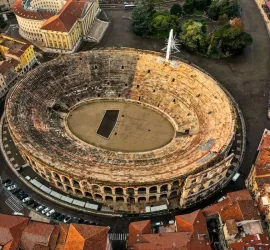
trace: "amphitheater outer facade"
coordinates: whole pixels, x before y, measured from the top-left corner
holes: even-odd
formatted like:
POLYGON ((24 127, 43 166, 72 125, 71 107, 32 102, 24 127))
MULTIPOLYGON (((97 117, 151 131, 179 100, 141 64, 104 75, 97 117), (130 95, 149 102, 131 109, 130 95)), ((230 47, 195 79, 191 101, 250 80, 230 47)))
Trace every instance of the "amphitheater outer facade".
POLYGON ((5 107, 5 118, 11 135, 22 156, 40 176, 56 187, 76 196, 90 198, 102 203, 119 204, 160 204, 175 198, 181 207, 190 206, 212 194, 224 186, 231 177, 237 167, 237 153, 242 144, 241 139, 237 140, 237 151, 235 150, 236 136, 240 136, 238 113, 230 99, 213 78, 194 67, 179 60, 165 61, 162 54, 128 49, 106 49, 74 54, 50 61, 34 69, 21 80, 9 94, 5 107), (104 114, 107 109, 119 110, 118 119, 108 139, 96 134, 104 114), (72 112, 84 107, 90 106, 88 112, 76 114, 72 112), (125 105, 134 105, 138 111, 129 110, 125 105), (141 126, 140 113, 147 121, 141 126), (155 115, 145 113, 151 110, 155 115), (76 117, 69 121, 71 115, 76 117), (82 127, 86 132, 80 133, 82 127), (91 103, 95 103, 91 110, 91 103), (162 119, 166 119, 167 126, 162 119))

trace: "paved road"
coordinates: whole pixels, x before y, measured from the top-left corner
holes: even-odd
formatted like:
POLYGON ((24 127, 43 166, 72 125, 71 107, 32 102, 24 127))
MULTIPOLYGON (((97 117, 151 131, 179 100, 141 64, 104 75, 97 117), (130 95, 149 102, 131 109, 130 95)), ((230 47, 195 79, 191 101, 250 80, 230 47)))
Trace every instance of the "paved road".
MULTIPOLYGON (((247 152, 241 170, 246 177, 250 170, 256 151, 259 141, 263 132, 264 128, 270 128, 270 123, 267 117, 267 110, 269 86, 268 87, 270 69, 269 60, 270 51, 269 44, 269 40, 263 20, 259 11, 256 5, 253 1, 239 0, 244 9, 243 16, 247 31, 252 34, 254 40, 252 45, 245 50, 244 54, 227 59, 217 60, 210 59, 187 53, 182 47, 180 52, 177 56, 188 60, 206 70, 222 83, 232 94, 242 109, 246 121, 248 138, 247 145, 247 152)), ((164 40, 154 40, 138 37, 132 33, 130 25, 131 21, 127 18, 123 18, 130 14, 123 11, 107 11, 108 16, 112 19, 112 24, 101 43, 96 47, 117 47, 121 46, 160 51, 164 46, 164 40)), ((140 217, 124 218, 106 218, 86 215, 63 208, 49 202, 45 203, 50 205, 61 211, 87 219, 97 221, 101 224, 106 225, 110 225, 113 233, 120 233, 127 232, 128 225, 130 221, 141 219, 140 217)), ((0 176, 14 176, 6 166, 1 156, 0 159, 0 176)), ((244 177, 235 184, 230 184, 223 192, 244 188, 244 177)), ((159 220, 170 219, 172 215, 153 218, 155 221, 159 220)), ((214 200, 209 200, 197 207, 201 207, 209 205, 214 200)), ((30 192, 30 194, 38 200, 42 200, 37 195, 30 192)), ((2 202, 0 206, 6 209, 6 204, 2 202)), ((81 48, 86 51, 89 47, 86 45, 81 48)))

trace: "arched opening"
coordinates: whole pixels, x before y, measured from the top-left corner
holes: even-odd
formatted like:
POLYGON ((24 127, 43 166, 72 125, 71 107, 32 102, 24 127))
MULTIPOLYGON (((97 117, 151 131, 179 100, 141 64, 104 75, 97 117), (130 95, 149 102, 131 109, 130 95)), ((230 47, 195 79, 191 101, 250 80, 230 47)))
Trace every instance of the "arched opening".
POLYGON ((146 198, 144 197, 139 197, 138 200, 139 203, 143 203, 146 202, 146 198))
POLYGON ((109 187, 104 187, 104 191, 105 193, 112 194, 112 189, 109 187))
POLYGON ((129 197, 128 200, 129 203, 134 204, 135 202, 135 198, 131 197, 129 197))
POLYGON ((151 187, 150 186, 150 190, 149 188, 150 193, 157 193, 157 187, 155 186, 151 187))
POLYGON ((170 198, 176 198, 177 196, 177 191, 173 191, 172 193, 171 191, 170 198))
POLYGON ((164 194, 160 195, 160 200, 164 200, 167 199, 167 194, 164 194))
POLYGON ((41 175, 45 180, 47 177, 44 173, 40 172, 41 175))
POLYGON ((82 196, 82 192, 80 190, 76 189, 74 189, 76 195, 78 195, 82 196))
POLYGON ((85 192, 85 196, 88 198, 92 198, 91 199, 93 198, 91 193, 87 192, 85 192))
POLYGON ((113 197, 109 196, 105 196, 105 200, 108 201, 113 202, 113 197))
POLYGON ((63 182, 66 184, 70 184, 70 182, 68 178, 64 176, 62 176, 63 182))
POLYGON ((54 173, 54 176, 56 180, 61 181, 60 176, 56 173, 54 173))
POLYGON ((130 195, 134 195, 134 189, 132 188, 127 188, 127 194, 130 195))
POLYGON ((179 181, 177 180, 173 182, 172 189, 178 189, 179 187, 179 181))
POLYGON ((116 197, 116 202, 124 202, 124 198, 122 197, 116 197))
POLYGON ((139 188, 138 191, 139 194, 146 194, 146 188, 142 187, 143 188, 139 188))
POLYGON ((66 188, 67 192, 73 192, 72 188, 70 186, 66 185, 66 188))
POLYGON ((56 181, 57 187, 58 187, 62 189, 63 187, 62 183, 61 183, 57 181, 57 183, 56 181))
POLYGON ((161 188, 161 192, 169 191, 168 190, 168 185, 166 184, 164 185, 162 185, 161 188))
POLYGON ((103 199, 101 195, 97 194, 95 194, 95 199, 99 201, 102 201, 103 199))
POLYGON ((115 193, 119 195, 122 195, 123 193, 123 189, 121 188, 115 188, 115 193))
POLYGON ((73 180, 73 183, 74 187, 80 188, 79 182, 75 180, 73 180))
POLYGON ((156 196, 150 196, 149 198, 149 202, 155 202, 157 200, 156 196))
POLYGON ((100 192, 101 191, 99 186, 97 185, 93 185, 92 188, 93 191, 96 192, 100 192))

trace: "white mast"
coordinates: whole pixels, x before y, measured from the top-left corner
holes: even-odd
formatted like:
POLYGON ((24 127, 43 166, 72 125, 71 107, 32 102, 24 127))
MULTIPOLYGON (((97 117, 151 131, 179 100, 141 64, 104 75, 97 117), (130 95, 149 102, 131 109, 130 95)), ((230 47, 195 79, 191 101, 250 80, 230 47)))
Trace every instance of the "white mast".
POLYGON ((171 29, 169 34, 169 38, 167 39, 166 40, 166 47, 162 50, 166 50, 166 61, 168 62, 170 58, 170 56, 173 50, 175 52, 179 52, 179 51, 177 47, 178 44, 179 46, 179 44, 176 38, 174 37, 173 36, 173 29, 171 29))

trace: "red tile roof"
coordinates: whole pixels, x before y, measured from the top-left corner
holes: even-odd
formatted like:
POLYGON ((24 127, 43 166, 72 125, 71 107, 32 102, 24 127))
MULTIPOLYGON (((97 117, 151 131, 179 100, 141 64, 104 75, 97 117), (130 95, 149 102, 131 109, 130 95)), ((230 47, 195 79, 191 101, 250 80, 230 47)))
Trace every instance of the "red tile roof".
POLYGON ((22 17, 22 18, 38 20, 44 20, 49 18, 53 16, 54 15, 50 12, 42 11, 34 11, 28 10, 23 8, 22 4, 22 0, 16 0, 16 3, 12 6, 13 10, 16 15, 22 17))
POLYGON ((192 213, 184 215, 176 216, 177 232, 169 232, 163 233, 151 234, 151 227, 149 230, 150 221, 134 222, 130 224, 129 229, 129 249, 133 248, 135 250, 195 250, 193 249, 202 250, 211 250, 210 244, 207 239, 208 233, 205 218, 201 210, 199 210, 192 213), (148 233, 143 233, 144 230, 148 233), (186 229, 188 231, 183 231, 186 229))
POLYGON ((107 249, 108 227, 96 226, 83 225, 77 224, 71 224, 69 228, 64 248, 66 250, 89 250, 87 249, 96 250, 105 250, 107 249))
POLYGON ((254 247, 255 250, 269 250, 270 248, 270 242, 265 234, 258 234, 256 235, 250 235, 246 236, 241 239, 241 242, 234 243, 229 245, 230 249, 235 250, 248 250, 248 247, 254 247))
POLYGON ((129 231, 128 246, 133 246, 135 242, 136 243, 138 238, 139 238, 141 234, 149 234, 152 232, 151 229, 151 221, 149 220, 144 220, 146 221, 142 221, 134 222, 130 223, 129 227, 129 231))
POLYGON ((54 225, 38 222, 30 222, 26 228, 24 229, 21 240, 21 248, 25 250, 32 250, 36 244, 41 244, 47 246, 48 246, 50 239, 51 236, 54 230, 54 225))
POLYGON ((60 12, 53 18, 48 19, 42 26, 41 28, 45 30, 50 30, 62 32, 69 32, 77 20, 78 19, 84 16, 85 12, 86 9, 89 4, 93 4, 90 1, 86 0, 78 0, 76 1, 72 0, 68 0, 60 12))
POLYGON ((0 245, 6 246, 5 247, 5 249, 11 250, 15 249, 14 250, 18 248, 18 246, 22 233, 24 229, 27 225, 29 218, 28 217, 16 216, 10 215, 0 214, 0 245))
POLYGON ((255 219, 259 219, 260 217, 258 213, 259 213, 259 211, 251 197, 248 191, 249 190, 243 190, 232 193, 228 193, 227 195, 227 199, 226 199, 221 202, 214 204, 207 208, 203 209, 203 213, 207 216, 213 215, 215 214, 219 214, 223 222, 224 222, 228 220, 234 220, 238 221, 255 219))
POLYGON ((197 217, 200 210, 198 210, 194 212, 189 214, 180 215, 175 217, 176 221, 177 229, 178 232, 190 232, 194 230, 193 226, 194 222, 197 217))

